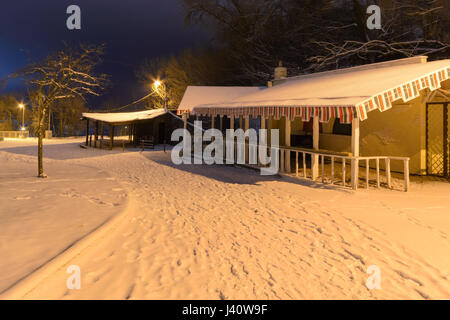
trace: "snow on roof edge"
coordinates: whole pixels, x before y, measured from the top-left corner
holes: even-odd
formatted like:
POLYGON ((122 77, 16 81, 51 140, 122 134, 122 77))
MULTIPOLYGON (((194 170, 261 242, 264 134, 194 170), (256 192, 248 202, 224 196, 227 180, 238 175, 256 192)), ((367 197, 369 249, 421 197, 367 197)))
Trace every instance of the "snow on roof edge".
POLYGON ((143 110, 145 111, 127 112, 103 113, 82 113, 82 117, 93 120, 111 123, 122 123, 136 121, 145 120, 149 120, 163 115, 167 113, 165 109, 159 108, 161 109, 143 110))

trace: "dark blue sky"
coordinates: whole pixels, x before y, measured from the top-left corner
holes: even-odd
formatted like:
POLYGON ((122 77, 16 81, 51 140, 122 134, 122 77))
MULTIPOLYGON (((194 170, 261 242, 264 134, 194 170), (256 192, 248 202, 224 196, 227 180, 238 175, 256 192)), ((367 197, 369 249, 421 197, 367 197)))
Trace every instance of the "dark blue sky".
MULTIPOLYGON (((91 43, 107 43, 107 53, 102 69, 111 75, 115 87, 107 97, 117 96, 120 103, 127 103, 132 95, 138 95, 146 90, 137 83, 134 76, 134 71, 144 59, 159 56, 169 56, 189 47, 193 47, 207 43, 210 37, 206 31, 185 26, 181 3, 177 0, 14 0, 2 1, 0 9, 0 79, 30 62, 44 57, 49 53, 62 46, 63 41, 75 44, 80 42, 91 43), (66 26, 67 15, 66 10, 71 3, 80 6, 82 17, 82 30, 69 31, 66 26)), ((17 89, 18 83, 10 83, 7 90, 17 89)))

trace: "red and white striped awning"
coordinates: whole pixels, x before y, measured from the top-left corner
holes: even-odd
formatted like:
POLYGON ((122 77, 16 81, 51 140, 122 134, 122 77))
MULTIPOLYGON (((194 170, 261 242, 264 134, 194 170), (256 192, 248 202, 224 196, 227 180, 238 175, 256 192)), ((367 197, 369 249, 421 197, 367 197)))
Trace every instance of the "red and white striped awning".
MULTIPOLYGON (((427 88, 432 91, 440 88, 442 82, 450 79, 450 59, 431 62, 426 62, 426 56, 410 58, 314 74, 286 79, 281 84, 224 102, 205 102, 195 105, 189 113, 210 116, 220 115, 229 116, 239 116, 266 117, 273 116, 276 120, 285 115, 292 120, 299 116, 303 121, 309 121, 311 117, 318 116, 321 122, 327 122, 332 118, 339 118, 341 123, 351 123, 352 119, 358 116, 361 121, 367 119, 369 112, 377 109, 381 112, 392 109, 392 103, 400 99, 407 102, 420 96, 420 91, 427 88)), ((178 109, 180 115, 186 110, 178 109)))

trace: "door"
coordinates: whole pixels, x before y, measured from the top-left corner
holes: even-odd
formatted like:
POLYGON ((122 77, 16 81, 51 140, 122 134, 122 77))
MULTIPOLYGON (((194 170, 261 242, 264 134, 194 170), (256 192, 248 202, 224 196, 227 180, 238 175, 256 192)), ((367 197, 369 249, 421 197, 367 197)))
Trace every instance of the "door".
POLYGON ((441 103, 427 103, 426 108, 426 134, 427 156, 427 174, 450 178, 450 173, 449 153, 450 145, 450 140, 448 126, 449 128, 449 102, 445 102, 441 103))

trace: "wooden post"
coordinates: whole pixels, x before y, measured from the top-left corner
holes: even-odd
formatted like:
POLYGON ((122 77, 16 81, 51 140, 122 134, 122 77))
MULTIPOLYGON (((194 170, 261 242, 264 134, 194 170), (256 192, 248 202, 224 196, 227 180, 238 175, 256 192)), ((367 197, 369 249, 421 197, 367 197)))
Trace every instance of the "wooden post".
POLYGON ((342 158, 342 179, 343 185, 345 188, 346 180, 345 182, 346 178, 346 159, 344 158, 342 158))
POLYGON ((352 154, 353 158, 351 164, 351 181, 352 189, 356 190, 358 187, 359 163, 359 160, 357 159, 359 156, 359 143, 360 137, 359 118, 355 117, 352 121, 352 154))
POLYGON ((369 173, 370 175, 369 166, 369 159, 366 159, 366 187, 368 190, 369 186, 369 173))
MULTIPOLYGON (((291 145, 291 121, 290 121, 288 116, 285 116, 285 145, 286 147, 290 147, 291 145)), ((285 169, 289 174, 291 171, 290 151, 286 149, 285 157, 285 169)))
POLYGON ((264 116, 259 117, 261 118, 261 123, 260 128, 262 129, 266 129, 266 120, 264 116))
POLYGON ((89 138, 89 119, 86 119, 86 140, 85 145, 88 146, 89 138))
POLYGON ((94 135, 94 147, 97 148, 98 134, 99 129, 99 125, 98 121, 95 122, 94 135))
POLYGON ((380 188, 380 173, 379 158, 376 158, 376 174, 377 184, 377 188, 380 188))
MULTIPOLYGON (((319 150, 319 138, 320 132, 319 121, 319 117, 314 115, 313 120, 313 149, 315 150, 319 150)), ((312 154, 311 157, 311 162, 312 178, 313 180, 317 179, 318 175, 319 168, 319 162, 318 155, 316 154, 312 154)))
POLYGON ((298 161, 298 154, 299 154, 297 150, 296 153, 296 177, 298 177, 298 172, 299 168, 298 161))
POLYGON ((406 193, 409 189, 410 185, 409 168, 409 159, 405 159, 404 162, 404 189, 406 193))
POLYGON ((215 116, 212 115, 211 118, 211 128, 214 129, 215 127, 215 116))
POLYGON ((334 174, 335 176, 334 169, 334 158, 335 157, 331 156, 331 184, 335 183, 334 182, 334 174))
POLYGON ((102 148, 104 137, 104 124, 105 123, 101 122, 101 127, 100 132, 101 130, 101 135, 100 146, 98 147, 102 148))
POLYGON ((325 181, 325 174, 324 161, 325 155, 322 155, 321 162, 322 178, 322 183, 326 182, 325 181))
POLYGON ((219 121, 220 131, 223 132, 223 115, 220 115, 219 121))
POLYGON ((113 148, 114 138, 114 125, 110 125, 110 150, 114 149, 113 148))
POLYGON ((390 158, 386 158, 386 176, 387 184, 388 188, 391 188, 391 180, 390 163, 390 158))
POLYGON ((183 113, 182 115, 183 121, 183 127, 186 131, 187 127, 187 113, 183 113))

